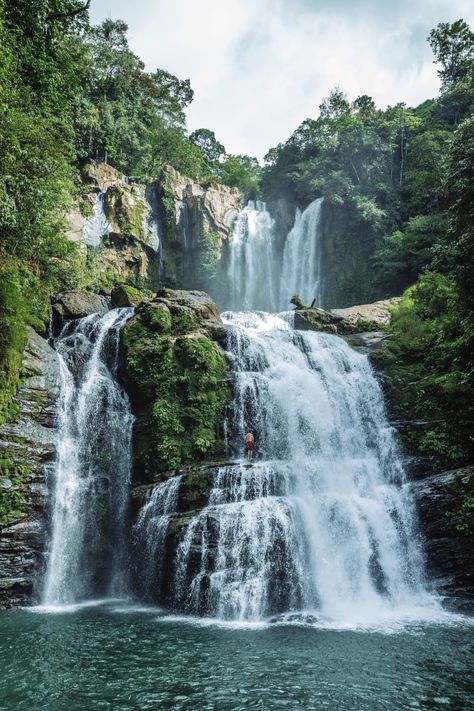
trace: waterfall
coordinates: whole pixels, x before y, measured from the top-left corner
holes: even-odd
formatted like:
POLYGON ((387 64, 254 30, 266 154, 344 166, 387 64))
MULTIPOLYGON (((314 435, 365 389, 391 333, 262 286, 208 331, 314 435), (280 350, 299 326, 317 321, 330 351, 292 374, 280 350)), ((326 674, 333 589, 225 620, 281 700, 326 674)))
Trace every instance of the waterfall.
POLYGON ((152 599, 154 594, 161 589, 162 584, 163 566, 165 559, 165 540, 173 514, 177 511, 178 497, 182 476, 176 476, 156 486, 148 492, 146 500, 141 509, 134 528, 134 536, 138 560, 144 564, 139 564, 140 586, 142 595, 147 599, 152 599))
POLYGON ((131 435, 133 419, 126 394, 117 382, 120 330, 132 313, 132 309, 116 309, 102 316, 95 314, 66 324, 55 343, 60 358, 62 383, 60 400, 58 454, 52 506, 52 530, 48 553, 43 598, 45 604, 71 603, 101 595, 119 594, 125 587, 126 516, 127 512, 131 463, 131 435))
POLYGON ((278 265, 273 242, 273 221, 270 215, 266 210, 265 203, 250 201, 246 207, 239 212, 230 239, 230 256, 228 272, 229 307, 233 309, 260 309, 274 312, 278 307, 277 280, 278 265))
POLYGON ((82 233, 83 239, 83 243, 92 247, 99 247, 102 237, 108 234, 111 229, 106 217, 104 208, 105 192, 100 192, 96 198, 93 207, 93 213, 85 222, 82 233))
POLYGON ((287 237, 284 249, 282 274, 280 292, 281 308, 288 308, 292 295, 296 293, 307 303, 322 306, 322 282, 321 245, 320 230, 322 198, 317 198, 302 212, 297 210, 294 225, 287 237))
POLYGON ((233 372, 235 397, 226 418, 230 445, 240 459, 244 435, 250 428, 255 433, 257 458, 253 465, 241 461, 217 468, 207 506, 189 521, 180 537, 174 559, 174 607, 195 613, 236 620, 260 620, 275 614, 306 611, 328 621, 369 621, 429 602, 423 586, 423 562, 414 526, 412 504, 404 484, 404 474, 392 429, 386 419, 382 394, 367 357, 352 350, 341 338, 326 334, 294 331, 288 319, 262 313, 229 313, 222 315, 228 329, 227 353, 233 372))

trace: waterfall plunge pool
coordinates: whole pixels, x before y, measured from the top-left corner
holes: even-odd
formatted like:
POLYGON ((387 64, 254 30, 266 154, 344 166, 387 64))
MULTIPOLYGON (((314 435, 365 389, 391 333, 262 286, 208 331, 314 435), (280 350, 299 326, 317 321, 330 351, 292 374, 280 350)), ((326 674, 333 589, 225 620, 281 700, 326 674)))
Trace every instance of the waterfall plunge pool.
POLYGON ((318 709, 366 711, 413 709, 450 709, 461 711, 474 708, 474 680, 471 673, 474 648, 473 628, 465 618, 450 616, 433 623, 415 623, 369 630, 330 630, 295 624, 238 627, 207 620, 180 619, 164 615, 156 608, 140 608, 116 600, 99 605, 70 606, 63 612, 47 613, 41 609, 9 611, 0 614, 0 710, 5 711, 80 711, 102 709, 125 711, 176 709, 235 711, 247 709, 318 709))

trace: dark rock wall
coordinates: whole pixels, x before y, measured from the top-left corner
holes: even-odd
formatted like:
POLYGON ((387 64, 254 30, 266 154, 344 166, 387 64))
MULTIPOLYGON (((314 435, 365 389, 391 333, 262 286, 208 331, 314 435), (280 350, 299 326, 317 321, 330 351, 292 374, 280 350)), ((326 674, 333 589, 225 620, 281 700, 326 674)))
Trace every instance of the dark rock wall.
POLYGON ((2 470, 0 494, 4 516, 4 524, 0 531, 0 607, 28 603, 37 596, 36 574, 41 568, 45 545, 47 481, 53 470, 56 456, 56 411, 60 385, 59 362, 57 354, 33 329, 28 329, 27 344, 24 356, 23 367, 27 375, 16 397, 19 409, 18 421, 0 426, 0 457, 8 466, 2 470))
POLYGON ((474 612, 474 466, 471 466, 435 474, 409 485, 416 499, 420 523, 426 542, 426 557, 428 573, 438 591, 445 597, 447 605, 464 612, 474 612))

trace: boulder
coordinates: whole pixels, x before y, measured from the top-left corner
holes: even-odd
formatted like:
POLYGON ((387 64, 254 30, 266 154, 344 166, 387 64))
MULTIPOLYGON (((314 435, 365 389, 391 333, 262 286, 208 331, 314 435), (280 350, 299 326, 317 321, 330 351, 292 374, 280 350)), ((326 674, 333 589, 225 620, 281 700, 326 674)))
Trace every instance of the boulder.
POLYGON ((129 307, 134 307, 145 300, 149 300, 147 293, 132 286, 126 284, 122 284, 115 287, 111 292, 111 303, 114 308, 129 307))
POLYGON ((96 313, 103 315, 110 309, 110 302, 106 297, 95 293, 72 289, 61 293, 52 298, 52 302, 53 314, 63 326, 65 321, 81 318, 96 313))
POLYGON ((230 396, 227 379, 227 361, 218 342, 223 326, 216 306, 205 292, 161 289, 152 300, 140 303, 135 310, 135 314, 123 328, 124 358, 122 373, 136 419, 134 427, 134 482, 146 483, 166 478, 165 472, 188 463, 219 456, 223 449, 223 433, 224 411, 230 396))
POLYGON ((297 298, 291 302, 297 304, 296 308, 293 312, 293 320, 294 328, 298 330, 310 330, 341 335, 344 334, 349 334, 354 332, 355 328, 342 317, 338 316, 331 312, 317 307, 309 307, 297 298))
POLYGON ((400 300, 399 296, 389 299, 376 301, 372 303, 357 305, 346 308, 341 308, 331 309, 331 313, 336 316, 343 318, 346 323, 355 330, 368 330, 365 328, 360 328, 361 324, 370 324, 376 327, 371 330, 377 330, 377 326, 386 325, 390 322, 390 308, 398 304, 400 300))

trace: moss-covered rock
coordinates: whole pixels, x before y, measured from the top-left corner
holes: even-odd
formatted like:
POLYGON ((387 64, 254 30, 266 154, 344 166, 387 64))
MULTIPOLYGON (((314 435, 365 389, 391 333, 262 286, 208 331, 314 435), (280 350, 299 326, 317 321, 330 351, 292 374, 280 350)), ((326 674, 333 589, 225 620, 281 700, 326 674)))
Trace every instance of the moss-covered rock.
POLYGON ((229 399, 226 359, 214 336, 220 325, 220 319, 216 307, 208 296, 202 292, 192 292, 161 290, 153 301, 138 305, 135 316, 127 323, 123 333, 125 381, 137 416, 134 441, 135 478, 139 481, 159 480, 163 472, 219 453, 223 449, 222 433, 224 409, 229 399))
POLYGON ((129 307, 137 306, 143 301, 153 297, 153 293, 146 289, 140 289, 128 284, 120 284, 112 289, 111 296, 111 303, 114 308, 129 307))

